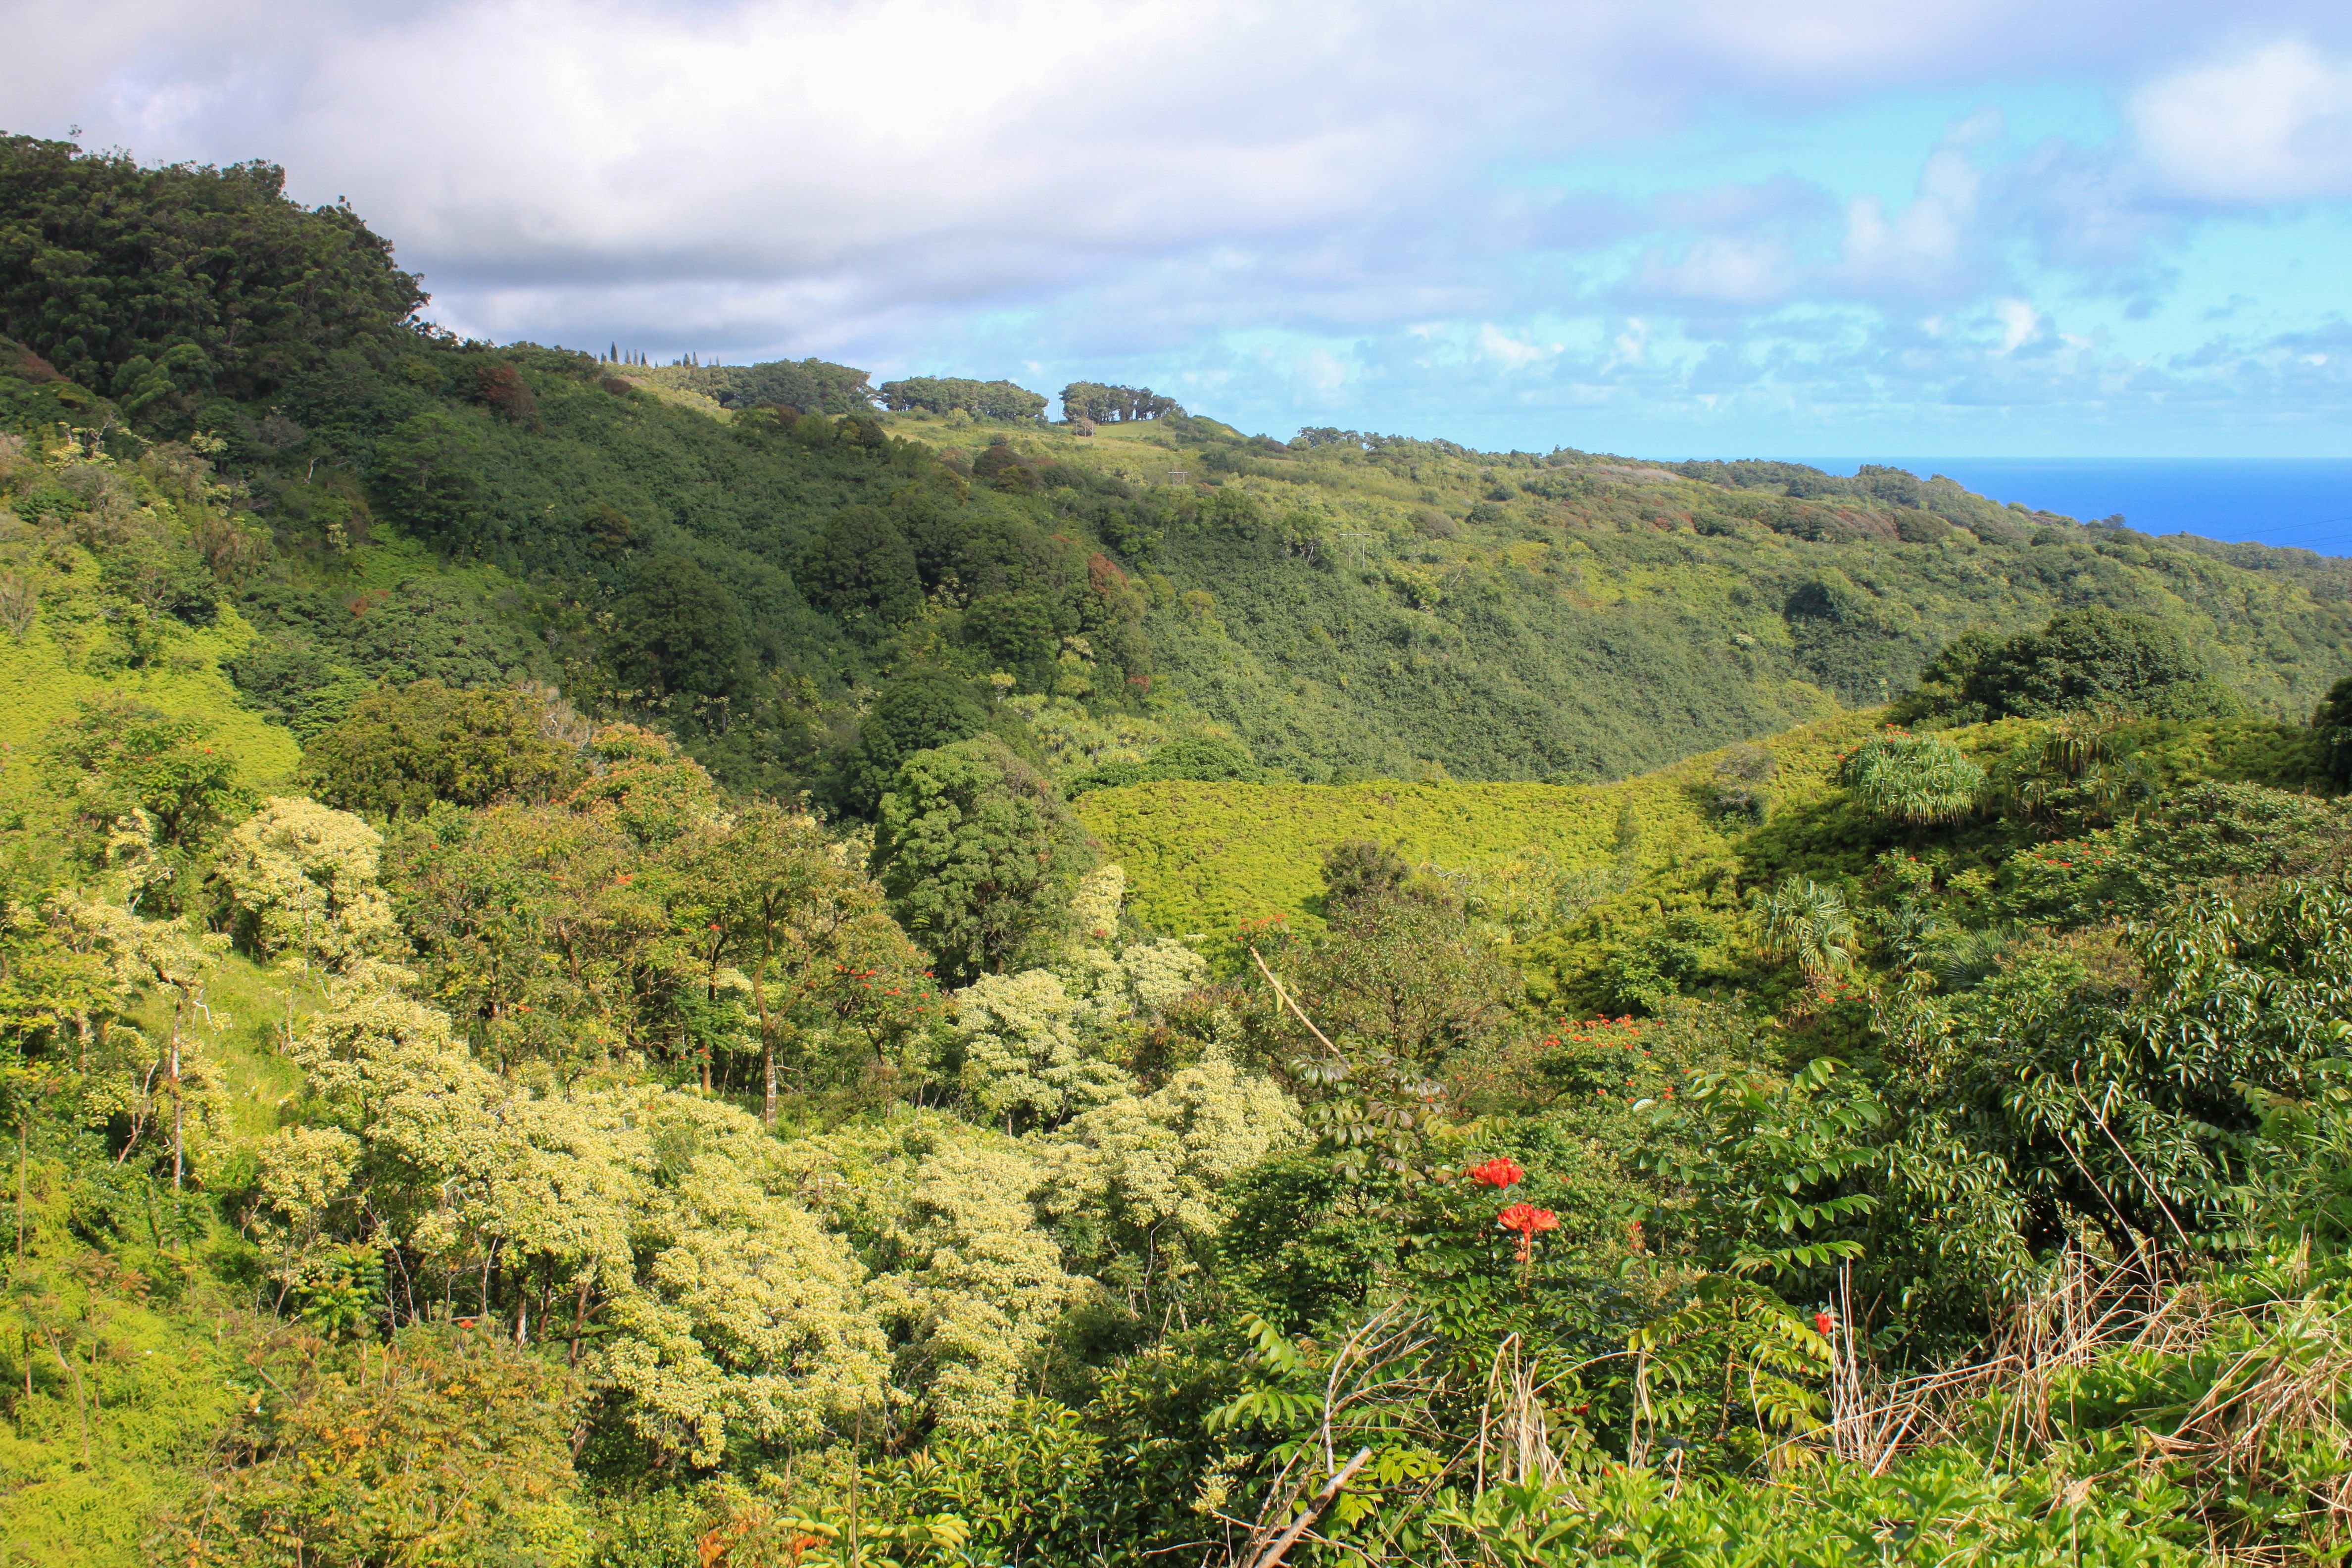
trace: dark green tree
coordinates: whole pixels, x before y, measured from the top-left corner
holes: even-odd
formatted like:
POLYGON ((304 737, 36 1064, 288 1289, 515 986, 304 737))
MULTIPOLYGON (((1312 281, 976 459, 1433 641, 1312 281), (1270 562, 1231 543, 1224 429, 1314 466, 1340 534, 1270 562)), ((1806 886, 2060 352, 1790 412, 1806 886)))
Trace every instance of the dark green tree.
POLYGON ((733 596, 699 565, 681 556, 656 557, 639 573, 633 589, 615 605, 607 656, 622 686, 656 696, 719 697, 733 692, 744 678, 749 647, 740 609, 733 596))
POLYGON ((797 362, 770 362, 746 366, 706 367, 686 380, 689 387, 712 396, 725 407, 780 406, 800 412, 837 416, 871 409, 877 395, 866 371, 811 358, 797 362))
POLYGON ((1072 421, 1085 419, 1098 423, 1118 422, 1182 415, 1183 409, 1173 400, 1148 389, 1085 382, 1074 382, 1060 394, 1066 419, 1072 421))
POLYGON ((893 626, 916 615, 923 605, 923 588, 915 554, 898 521, 879 508, 859 505, 835 515, 799 562, 796 579, 812 600, 848 622, 893 626))
POLYGON ((919 410, 939 414, 961 411, 978 417, 1033 422, 1043 416, 1048 399, 1006 381, 982 382, 961 378, 916 377, 883 384, 878 390, 885 407, 893 410, 919 410))
POLYGON ((553 791, 578 772, 578 751, 553 733, 545 703, 513 689, 463 691, 427 679, 401 690, 383 689, 361 700, 349 717, 313 740, 304 753, 305 780, 320 800, 339 808, 383 817, 420 816, 437 801, 478 808, 502 798, 540 796, 553 791))
POLYGON ((990 735, 915 753, 907 759, 881 802, 873 856, 891 913, 913 938, 933 954, 941 980, 955 985, 1045 955, 1066 919, 1069 897, 1095 858, 1094 847, 1049 783, 990 735))
POLYGON ((974 602, 965 618, 966 632, 992 662, 1013 673, 1036 675, 1054 659, 1065 625, 1074 626, 1074 620, 1066 622, 1061 613, 1066 607, 1043 593, 1019 593, 992 595, 974 602))
POLYGON ((125 153, 86 153, 70 142, 0 136, 0 333, 20 340, 79 383, 116 395, 131 414, 215 389, 261 396, 342 347, 393 339, 425 299, 417 278, 394 268, 390 247, 345 205, 305 209, 284 197, 284 171, 269 163, 142 168, 125 153))
POLYGON ((2211 680, 2179 630, 2154 617, 2094 606, 2058 614, 2042 629, 2002 639, 1978 631, 1962 635, 1939 653, 1923 671, 1916 689, 1898 704, 1897 716, 1910 722, 1930 718, 1974 723, 2008 717, 2042 717, 2086 709, 2105 708, 2170 718, 2221 716, 2243 710, 2243 700, 2211 680))
POLYGON ((858 737, 848 762, 846 786, 849 805, 862 813, 871 813, 895 779, 903 762, 917 752, 970 739, 987 728, 988 715, 967 682, 940 670, 918 669, 887 684, 859 723, 858 737))
POLYGON ((476 414, 469 418, 444 409, 431 409, 406 419, 387 433, 377 448, 372 477, 388 509, 428 538, 450 549, 463 551, 479 548, 486 490, 487 444, 476 414))

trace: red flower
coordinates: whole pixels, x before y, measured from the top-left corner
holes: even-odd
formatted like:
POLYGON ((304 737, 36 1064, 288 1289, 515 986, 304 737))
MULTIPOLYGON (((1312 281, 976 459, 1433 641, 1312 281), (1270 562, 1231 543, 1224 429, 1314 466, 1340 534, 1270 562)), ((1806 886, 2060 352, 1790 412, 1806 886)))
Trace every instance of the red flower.
POLYGON ((1833 1314, 1827 1311, 1819 1311, 1814 1316, 1814 1322, 1818 1332, 1826 1337, 1832 1333, 1837 1324, 1833 1314))
POLYGON ((1532 1268, 1534 1238, 1538 1233, 1559 1228, 1558 1217, 1552 1211, 1535 1207, 1524 1203, 1516 1203, 1500 1211, 1497 1223, 1501 1227, 1516 1233, 1515 1258, 1522 1268, 1521 1293, 1526 1293, 1532 1268))
POLYGON ((1465 1174, 1475 1183, 1497 1188, 1507 1188, 1522 1181, 1526 1175, 1522 1167, 1508 1157, 1495 1157, 1470 1168, 1465 1174))
POLYGON ((1535 1207, 1524 1203, 1515 1203, 1500 1212, 1497 1224, 1503 1228, 1516 1232, 1528 1239, 1539 1233, 1559 1228, 1559 1220, 1553 1211, 1535 1207))

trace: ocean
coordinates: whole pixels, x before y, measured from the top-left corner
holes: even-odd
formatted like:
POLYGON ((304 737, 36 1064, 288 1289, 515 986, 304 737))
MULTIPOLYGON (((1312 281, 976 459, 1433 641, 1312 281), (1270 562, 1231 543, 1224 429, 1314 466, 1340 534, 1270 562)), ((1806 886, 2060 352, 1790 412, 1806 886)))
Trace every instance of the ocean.
POLYGON ((1900 468, 1926 477, 1940 473, 1986 496, 2090 521, 2122 513, 2127 527, 2149 534, 2189 532, 2213 539, 2299 547, 2333 556, 2352 556, 2352 459, 2122 459, 1814 457, 1793 458, 1833 473, 1851 474, 1864 461, 1900 468))

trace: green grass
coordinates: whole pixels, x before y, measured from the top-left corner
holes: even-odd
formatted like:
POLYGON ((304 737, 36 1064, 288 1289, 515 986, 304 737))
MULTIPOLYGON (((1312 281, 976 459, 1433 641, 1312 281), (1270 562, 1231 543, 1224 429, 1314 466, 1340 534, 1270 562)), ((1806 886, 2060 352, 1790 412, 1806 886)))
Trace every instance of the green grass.
POLYGON ((247 708, 220 666, 248 641, 253 632, 232 609, 224 605, 214 626, 180 634, 155 668, 94 671, 53 635, 45 612, 20 643, 0 633, 0 797, 19 801, 31 784, 29 753, 52 725, 73 715, 79 700, 118 694, 174 715, 194 716, 211 726, 215 741, 236 758, 245 781, 257 788, 275 788, 289 780, 300 762, 300 748, 291 732, 247 708))
MULTIPOLYGON (((1309 903, 1321 892, 1320 859, 1343 839, 1372 839, 1401 847, 1412 860, 1454 869, 1480 869, 1529 848, 1542 850, 1563 872, 1600 868, 1617 862, 1620 816, 1629 805, 1636 835, 1631 858, 1644 873, 1727 853, 1745 824, 1719 822, 1708 811, 1707 788, 1722 753, 1717 751, 1615 784, 1579 786, 1501 783, 1372 783, 1341 785, 1161 782, 1093 792, 1076 803, 1077 815, 1129 878, 1129 906, 1139 918, 1164 931, 1228 937, 1243 923, 1281 915, 1300 931, 1321 926, 1309 903)), ((1798 805, 1830 795, 1838 755, 1873 730, 1880 715, 1874 710, 1839 715, 1761 742, 1780 764, 1770 787, 1778 801, 1798 805)))
MULTIPOLYGON (((228 1303, 215 1299, 184 1257, 126 1250, 122 1259, 170 1292, 184 1279, 194 1288, 192 1295, 145 1301, 116 1290, 74 1290, 69 1300, 85 1310, 80 1345, 71 1351, 90 1399, 90 1465, 81 1468, 79 1411, 57 1368, 36 1360, 38 1393, 27 1402, 18 1391, 16 1421, 0 1425, 0 1566, 29 1568, 71 1563, 89 1568, 127 1568, 154 1561, 150 1552, 161 1516, 191 1491, 191 1466, 237 1398, 227 1384, 237 1373, 215 1346, 213 1326, 228 1303)), ((46 1170, 33 1173, 37 1184, 55 1174, 46 1170)))

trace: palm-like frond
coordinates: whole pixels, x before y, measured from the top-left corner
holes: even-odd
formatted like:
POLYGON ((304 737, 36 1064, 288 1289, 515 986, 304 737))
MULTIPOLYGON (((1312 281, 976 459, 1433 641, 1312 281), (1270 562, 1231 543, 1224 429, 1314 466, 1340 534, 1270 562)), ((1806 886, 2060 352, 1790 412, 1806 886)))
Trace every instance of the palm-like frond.
POLYGON ((1933 736, 1882 735, 1865 742, 1845 760, 1841 781, 1862 805, 1878 816, 1914 825, 1957 822, 1974 812, 1988 783, 1985 771, 1949 742, 1933 736))

